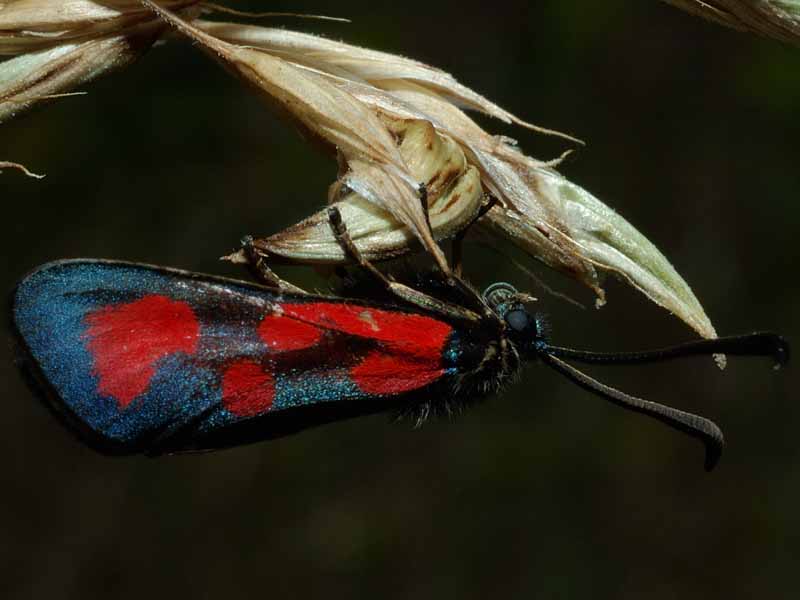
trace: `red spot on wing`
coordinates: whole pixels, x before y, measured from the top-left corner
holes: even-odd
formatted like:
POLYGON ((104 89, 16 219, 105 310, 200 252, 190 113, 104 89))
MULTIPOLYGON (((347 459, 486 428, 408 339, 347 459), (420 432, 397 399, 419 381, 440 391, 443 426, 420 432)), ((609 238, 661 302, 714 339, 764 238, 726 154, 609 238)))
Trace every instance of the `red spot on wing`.
POLYGON ((373 351, 358 365, 351 370, 351 376, 358 387, 367 394, 382 395, 398 394, 421 388, 439 378, 445 372, 437 363, 413 358, 387 354, 377 351, 373 351))
POLYGON ((439 362, 443 348, 453 328, 446 323, 431 317, 350 304, 340 303, 310 302, 299 304, 283 304, 282 308, 285 315, 294 317, 307 323, 382 342, 394 350, 426 360, 439 362))
POLYGON ((222 401, 225 408, 236 416, 243 417, 256 416, 270 409, 275 397, 275 384, 273 376, 264 370, 260 364, 252 361, 242 361, 235 363, 226 370, 223 376, 222 387, 222 401))
POLYGON ((94 364, 94 372, 99 378, 98 393, 115 399, 121 408, 125 408, 137 397, 146 391, 155 372, 156 363, 162 358, 178 352, 193 354, 197 348, 200 327, 197 319, 189 304, 159 295, 148 295, 136 301, 124 304, 105 306, 90 313, 83 319, 88 328, 83 338, 88 339, 87 348, 92 355, 94 364))
POLYGON ((269 349, 280 352, 305 349, 315 346, 323 335, 323 331, 313 325, 284 316, 270 315, 264 318, 258 328, 258 334, 269 349))
POLYGON ((357 386, 367 394, 382 395, 398 394, 421 388, 441 377, 444 372, 442 365, 442 352, 453 328, 446 323, 431 317, 352 304, 311 302, 300 304, 287 304, 282 306, 285 314, 322 327, 373 340, 380 344, 352 369, 350 375, 357 386))

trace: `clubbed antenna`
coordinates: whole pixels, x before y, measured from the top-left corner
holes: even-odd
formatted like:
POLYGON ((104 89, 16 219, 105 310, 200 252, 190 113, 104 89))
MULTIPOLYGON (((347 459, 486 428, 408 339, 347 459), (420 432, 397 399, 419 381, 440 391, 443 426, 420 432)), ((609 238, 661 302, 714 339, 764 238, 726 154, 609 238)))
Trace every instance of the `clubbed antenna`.
POLYGON ((724 438, 721 430, 714 422, 694 414, 681 411, 661 404, 631 396, 596 380, 554 356, 546 354, 541 359, 548 365, 581 387, 622 407, 654 418, 677 430, 699 439, 704 443, 706 452, 705 461, 705 469, 710 472, 719 461, 724 445, 724 438))
POLYGON ((540 351, 540 357, 543 362, 581 387, 622 407, 654 418, 677 430, 701 440, 706 447, 705 469, 710 472, 719 461, 724 445, 724 438, 721 430, 715 423, 703 417, 629 395, 602 383, 561 360, 567 358, 586 363, 605 364, 638 364, 668 360, 688 356, 720 353, 751 356, 769 356, 774 358, 776 369, 788 363, 790 356, 790 346, 783 337, 770 333, 754 333, 754 334, 691 342, 657 350, 627 353, 598 353, 546 345, 540 351))
POLYGON ((768 356, 774 359, 776 369, 788 364, 790 356, 790 348, 788 342, 781 336, 767 331, 745 335, 695 341, 655 350, 623 353, 602 353, 579 350, 548 345, 547 352, 551 355, 575 360, 583 363, 606 364, 641 364, 655 362, 696 355, 722 354, 744 356, 768 356))

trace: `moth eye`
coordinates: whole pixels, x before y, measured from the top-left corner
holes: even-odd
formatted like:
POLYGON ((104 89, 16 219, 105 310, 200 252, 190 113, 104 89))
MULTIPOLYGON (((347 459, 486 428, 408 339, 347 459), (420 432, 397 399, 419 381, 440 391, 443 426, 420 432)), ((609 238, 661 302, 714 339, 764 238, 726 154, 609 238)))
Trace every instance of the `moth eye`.
POLYGON ((505 317, 507 325, 513 330, 517 332, 521 332, 528 328, 531 321, 530 315, 524 309, 517 309, 508 312, 505 317))

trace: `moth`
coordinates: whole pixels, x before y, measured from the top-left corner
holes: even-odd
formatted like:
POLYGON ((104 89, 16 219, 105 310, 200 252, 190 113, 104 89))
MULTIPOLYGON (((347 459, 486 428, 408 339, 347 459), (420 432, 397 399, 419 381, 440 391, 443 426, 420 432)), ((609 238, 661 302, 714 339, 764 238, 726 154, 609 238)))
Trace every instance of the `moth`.
POLYGON ((383 279, 396 299, 388 301, 294 293, 249 283, 161 267, 102 260, 66 260, 46 264, 23 279, 13 295, 13 322, 27 371, 55 414, 88 445, 104 453, 154 455, 219 449, 287 435, 320 424, 383 411, 399 411, 423 419, 431 413, 451 412, 500 390, 528 362, 539 360, 581 387, 620 406, 647 415, 704 442, 707 470, 715 467, 724 445, 721 430, 709 419, 635 397, 605 385, 576 369, 570 361, 629 365, 699 354, 766 355, 781 365, 789 360, 789 346, 779 335, 763 333, 701 341, 649 352, 603 354, 559 347, 550 342, 541 315, 529 311, 525 296, 506 283, 495 283, 479 294, 460 278, 432 282, 423 290, 383 279))

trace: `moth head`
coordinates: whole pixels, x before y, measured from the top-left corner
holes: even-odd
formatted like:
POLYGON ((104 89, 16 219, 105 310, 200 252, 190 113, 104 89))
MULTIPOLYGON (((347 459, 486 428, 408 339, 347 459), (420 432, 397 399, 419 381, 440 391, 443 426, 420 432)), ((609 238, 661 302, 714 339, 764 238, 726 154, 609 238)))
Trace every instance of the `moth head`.
POLYGON ((510 284, 503 282, 498 282, 488 287, 483 294, 483 299, 505 325, 507 335, 523 356, 537 356, 548 349, 548 330, 544 316, 540 313, 529 310, 527 305, 535 299, 528 295, 520 293, 510 284))

